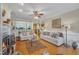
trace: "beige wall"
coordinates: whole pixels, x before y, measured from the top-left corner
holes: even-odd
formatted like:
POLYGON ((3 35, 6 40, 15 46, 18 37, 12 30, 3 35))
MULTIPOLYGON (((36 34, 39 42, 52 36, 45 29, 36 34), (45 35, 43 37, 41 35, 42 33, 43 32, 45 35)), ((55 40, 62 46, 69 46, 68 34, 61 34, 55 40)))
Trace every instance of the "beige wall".
POLYGON ((71 25, 71 31, 76 32, 78 32, 79 34, 79 21, 76 22, 72 24, 71 25))
POLYGON ((2 10, 5 10, 6 12, 5 17, 3 17, 3 20, 6 20, 8 17, 10 20, 11 16, 10 12, 11 12, 6 4, 3 4, 2 6, 2 10))
MULTIPOLYGON (((45 28, 46 30, 55 31, 61 31, 63 29, 57 28, 52 28, 52 20, 48 20, 50 21, 45 22, 45 28)), ((61 24, 63 24, 62 21, 61 24)))
MULTIPOLYGON (((69 31, 78 32, 79 32, 79 9, 77 10, 76 10, 66 13, 64 13, 64 14, 57 16, 61 18, 61 24, 64 25, 70 25, 70 27, 69 31)), ((52 21, 53 17, 52 19, 46 22, 45 25, 46 29, 51 30, 58 30, 56 31, 60 30, 60 29, 56 29, 52 28, 52 21)), ((60 31, 64 31, 64 29, 61 29, 62 30, 60 31)))
MULTIPOLYGON (((3 21, 6 21, 7 19, 11 19, 11 11, 6 4, 2 4, 2 10, 3 10, 7 11, 5 12, 5 16, 3 17, 2 18, 3 21)), ((11 21, 7 24, 9 25, 7 30, 4 31, 8 31, 8 34, 11 34, 11 21)))
POLYGON ((49 21, 45 22, 45 29, 52 29, 52 23, 50 19, 49 21))
MULTIPOLYGON (((70 23, 72 24, 68 23, 69 22, 66 23, 69 24, 70 24, 70 27, 69 31, 75 32, 79 32, 79 21, 75 21, 74 23, 70 23)), ((49 30, 60 31, 64 31, 64 29, 60 28, 62 29, 58 29, 52 28, 52 21, 51 20, 45 23, 45 29, 49 30)), ((62 21, 62 25, 63 24, 67 24, 64 23, 62 21)), ((75 20, 74 18, 73 20, 75 20)))

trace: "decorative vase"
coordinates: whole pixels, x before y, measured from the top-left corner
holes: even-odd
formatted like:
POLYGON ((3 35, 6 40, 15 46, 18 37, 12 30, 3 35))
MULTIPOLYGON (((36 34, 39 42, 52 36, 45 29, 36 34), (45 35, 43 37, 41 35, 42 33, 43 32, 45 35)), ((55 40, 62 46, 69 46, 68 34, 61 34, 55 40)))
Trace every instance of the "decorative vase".
POLYGON ((78 42, 73 42, 72 45, 73 49, 76 50, 78 46, 77 43, 78 42))

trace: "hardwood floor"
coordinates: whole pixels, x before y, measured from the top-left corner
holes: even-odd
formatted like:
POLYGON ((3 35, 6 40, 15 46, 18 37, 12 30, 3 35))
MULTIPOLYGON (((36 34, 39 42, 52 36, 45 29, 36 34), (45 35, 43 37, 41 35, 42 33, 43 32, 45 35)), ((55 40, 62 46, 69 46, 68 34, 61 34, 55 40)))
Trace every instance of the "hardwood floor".
MULTIPOLYGON (((31 55, 41 55, 41 51, 42 53, 45 49, 46 50, 48 51, 50 55, 74 55, 79 54, 79 49, 75 50, 72 50, 74 49, 69 47, 67 48, 63 46, 65 45, 62 45, 58 47, 53 44, 50 43, 41 39, 37 41, 41 42, 45 47, 46 45, 46 48, 44 49, 39 49, 34 51, 34 53, 30 54, 31 55)), ((20 42, 16 42, 16 50, 19 51, 24 55, 29 55, 29 53, 28 52, 27 48, 26 50, 26 45, 23 41, 23 43, 20 42)))
POLYGON ((72 49, 74 48, 68 47, 69 48, 64 47, 64 45, 59 46, 59 47, 46 41, 42 40, 39 41, 46 46, 48 51, 51 55, 72 55, 79 54, 79 49, 75 50, 72 49))
POLYGON ((38 40, 33 42, 29 41, 25 40, 27 41, 23 40, 25 41, 17 41, 16 44, 16 51, 18 51, 23 55, 38 55, 42 54, 42 52, 47 48, 42 44, 38 41, 38 40))

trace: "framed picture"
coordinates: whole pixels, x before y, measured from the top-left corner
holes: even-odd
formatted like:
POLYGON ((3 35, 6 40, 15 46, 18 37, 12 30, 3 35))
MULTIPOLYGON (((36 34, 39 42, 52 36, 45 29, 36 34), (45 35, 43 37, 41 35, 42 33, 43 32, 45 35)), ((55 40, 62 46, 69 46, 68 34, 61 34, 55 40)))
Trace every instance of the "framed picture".
POLYGON ((61 18, 57 18, 57 19, 52 20, 52 28, 61 28, 61 18))

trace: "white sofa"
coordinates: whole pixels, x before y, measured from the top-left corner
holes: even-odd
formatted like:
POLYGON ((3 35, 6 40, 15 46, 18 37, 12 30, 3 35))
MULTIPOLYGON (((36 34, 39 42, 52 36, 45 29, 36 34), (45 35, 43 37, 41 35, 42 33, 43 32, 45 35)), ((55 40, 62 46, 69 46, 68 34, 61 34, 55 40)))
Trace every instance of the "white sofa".
POLYGON ((41 34, 41 36, 40 36, 42 39, 54 44, 58 46, 62 45, 63 43, 63 38, 59 37, 57 38, 53 38, 50 36, 48 36, 41 34))
POLYGON ((21 40, 27 40, 27 39, 31 40, 34 36, 32 32, 31 31, 27 32, 23 31, 20 36, 21 36, 21 40))
MULTIPOLYGON (((51 33, 53 33, 53 31, 49 31, 45 30, 47 31, 41 31, 41 35, 40 36, 42 39, 54 44, 58 46, 63 45, 61 44, 66 43, 66 32, 62 31, 60 32, 62 32, 64 37, 62 38, 63 37, 59 37, 55 38, 51 37, 51 33), (50 32, 50 34, 48 35, 44 35, 43 32, 50 32)), ((67 44, 70 46, 72 46, 72 42, 75 42, 73 41, 77 42, 78 46, 79 49, 79 33, 75 33, 75 32, 68 31, 67 34, 67 44)))
POLYGON ((59 46, 63 44, 64 42, 64 38, 62 37, 57 37, 55 38, 50 35, 55 32, 47 31, 41 31, 41 34, 40 35, 41 39, 45 40, 51 43, 57 45, 55 46, 59 46), (45 32, 49 32, 49 35, 42 34, 45 32))
POLYGON ((27 39, 31 40, 33 37, 33 35, 28 35, 26 36, 21 36, 22 39, 20 40, 27 40, 27 39))

